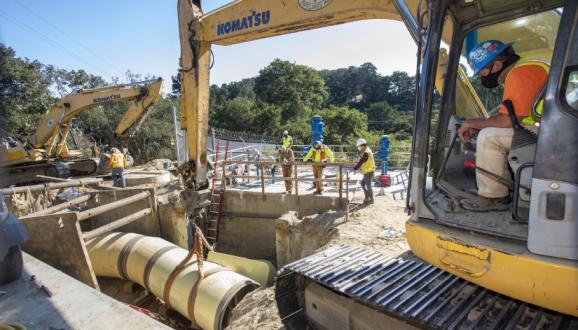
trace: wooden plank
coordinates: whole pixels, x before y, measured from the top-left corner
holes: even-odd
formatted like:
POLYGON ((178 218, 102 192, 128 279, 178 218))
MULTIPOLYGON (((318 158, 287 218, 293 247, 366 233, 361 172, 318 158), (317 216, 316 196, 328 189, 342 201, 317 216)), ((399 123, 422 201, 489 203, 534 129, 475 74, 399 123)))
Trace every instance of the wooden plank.
POLYGON ((76 213, 64 213, 61 214, 27 218, 21 219, 29 235, 29 239, 23 246, 24 251, 86 284, 94 288, 99 289, 97 280, 95 275, 83 239, 76 213))
POLYGON ((342 198, 343 190, 343 167, 341 166, 339 166, 339 194, 340 208, 343 208, 343 202, 342 198))
POLYGON ((298 196, 299 194, 299 188, 298 171, 298 166, 296 165, 294 165, 294 179, 295 191, 295 195, 298 196))
POLYGON ((149 208, 142 210, 122 218, 103 226, 83 234, 83 240, 87 241, 96 237, 103 234, 108 233, 124 226, 142 218, 152 213, 152 209, 149 208))
MULTIPOLYGON (((153 212, 139 221, 128 224, 118 229, 117 231, 126 232, 133 232, 149 236, 153 236, 157 237, 161 236, 159 218, 157 212, 157 207, 154 194, 155 188, 126 188, 120 191, 104 191, 90 192, 93 197, 87 203, 88 208, 93 208, 120 200, 146 191, 150 194, 148 198, 145 198, 120 208, 115 209, 81 222, 82 229, 86 232, 105 225, 144 209, 151 208, 153 212)), ((204 196, 204 190, 200 196, 204 196)))
POLYGON ((25 217, 35 217, 47 215, 52 214, 78 204, 85 202, 89 200, 91 196, 89 195, 84 195, 82 196, 63 203, 55 205, 51 207, 41 210, 37 212, 26 215, 25 217))

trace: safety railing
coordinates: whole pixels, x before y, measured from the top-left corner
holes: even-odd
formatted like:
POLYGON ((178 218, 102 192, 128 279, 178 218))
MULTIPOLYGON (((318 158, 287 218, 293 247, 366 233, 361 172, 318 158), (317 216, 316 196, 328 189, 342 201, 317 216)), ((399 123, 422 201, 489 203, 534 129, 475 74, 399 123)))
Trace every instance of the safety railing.
POLYGON ((294 162, 288 165, 292 167, 292 176, 288 177, 284 177, 281 171, 281 176, 274 175, 269 171, 274 167, 281 169, 284 164, 272 161, 248 161, 228 160, 223 163, 222 167, 237 166, 244 166, 241 171, 226 172, 225 177, 225 184, 231 184, 236 179, 240 179, 249 184, 260 186, 263 196, 266 192, 266 187, 274 182, 292 181, 293 190, 295 195, 299 197, 300 191, 299 183, 307 182, 314 183, 318 182, 335 184, 336 191, 339 197, 339 202, 343 208, 344 194, 348 205, 353 197, 354 192, 358 189, 357 179, 351 176, 347 169, 354 167, 355 163, 349 162, 322 163, 325 169, 335 169, 325 173, 323 178, 313 178, 313 171, 300 171, 300 169, 307 168, 311 169, 314 163, 308 162, 294 162))

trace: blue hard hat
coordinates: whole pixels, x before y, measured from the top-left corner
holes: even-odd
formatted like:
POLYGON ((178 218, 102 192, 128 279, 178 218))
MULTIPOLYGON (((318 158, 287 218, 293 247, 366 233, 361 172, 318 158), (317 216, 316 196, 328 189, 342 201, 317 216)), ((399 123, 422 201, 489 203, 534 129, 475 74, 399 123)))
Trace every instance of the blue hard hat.
POLYGON ((468 61, 470 65, 474 71, 474 75, 476 75, 485 67, 489 64, 499 55, 506 49, 511 46, 511 43, 506 44, 498 40, 488 40, 480 43, 471 50, 468 55, 468 61))

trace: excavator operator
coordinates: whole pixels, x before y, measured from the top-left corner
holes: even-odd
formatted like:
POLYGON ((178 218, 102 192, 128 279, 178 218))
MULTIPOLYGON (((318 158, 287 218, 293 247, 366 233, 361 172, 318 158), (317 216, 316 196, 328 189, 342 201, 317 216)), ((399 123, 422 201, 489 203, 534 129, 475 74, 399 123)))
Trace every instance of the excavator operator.
POLYGON ((459 138, 464 142, 468 142, 477 132, 477 139, 476 168, 476 178, 478 190, 478 196, 474 198, 461 200, 461 206, 465 209, 473 211, 497 211, 509 209, 511 200, 508 187, 491 176, 483 172, 489 172, 506 179, 510 179, 510 173, 507 163, 507 154, 511 148, 514 134, 513 121, 508 112, 513 111, 518 122, 527 129, 536 131, 541 115, 542 101, 536 102, 541 96, 541 91, 546 82, 549 72, 549 64, 536 60, 520 60, 511 44, 506 44, 497 40, 488 40, 477 45, 469 53, 468 60, 474 71, 474 75, 479 75, 483 86, 487 88, 493 88, 503 85, 504 91, 498 114, 489 118, 478 118, 468 119, 464 121, 458 131, 459 138))

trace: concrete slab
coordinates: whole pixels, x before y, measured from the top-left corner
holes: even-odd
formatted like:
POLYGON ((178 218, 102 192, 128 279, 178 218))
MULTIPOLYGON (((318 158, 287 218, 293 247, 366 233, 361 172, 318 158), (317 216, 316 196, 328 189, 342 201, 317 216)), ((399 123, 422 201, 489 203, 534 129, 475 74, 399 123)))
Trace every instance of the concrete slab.
POLYGON ((24 254, 24 271, 20 279, 5 285, 0 285, 0 323, 12 323, 16 322, 22 324, 28 329, 171 329, 163 324, 96 290, 51 267, 28 254, 24 254), (49 289, 50 296, 45 290, 41 289, 41 284, 49 289), (30 281, 31 275, 35 275, 35 281, 30 281))
POLYGON ((296 211, 301 217, 325 212, 329 210, 334 210, 343 208, 347 204, 345 194, 340 201, 337 195, 325 195, 317 196, 293 195, 274 193, 267 193, 263 194, 259 192, 236 190, 227 190, 225 199, 224 210, 226 216, 238 216, 260 218, 277 218, 289 211, 296 211))

